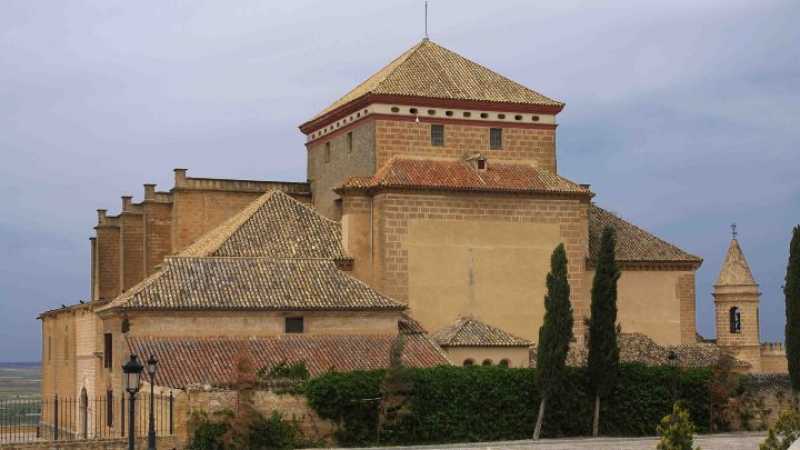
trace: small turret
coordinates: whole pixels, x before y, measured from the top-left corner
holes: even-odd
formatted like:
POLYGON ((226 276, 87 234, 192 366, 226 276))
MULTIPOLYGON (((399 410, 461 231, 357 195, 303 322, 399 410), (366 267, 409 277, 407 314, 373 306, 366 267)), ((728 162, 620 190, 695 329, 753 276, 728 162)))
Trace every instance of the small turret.
POLYGON ((714 287, 713 295, 715 300, 717 344, 730 352, 737 358, 750 364, 750 372, 761 372, 761 363, 759 314, 760 292, 738 241, 735 223, 732 225, 733 235, 727 254, 714 287))

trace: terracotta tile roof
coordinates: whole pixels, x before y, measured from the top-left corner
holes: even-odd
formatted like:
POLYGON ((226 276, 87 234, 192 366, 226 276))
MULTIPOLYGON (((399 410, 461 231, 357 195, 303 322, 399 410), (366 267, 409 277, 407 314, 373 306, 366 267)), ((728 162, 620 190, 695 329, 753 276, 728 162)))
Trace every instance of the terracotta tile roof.
POLYGON ((545 96, 459 55, 429 40, 424 40, 405 52, 324 110, 315 117, 319 117, 367 94, 383 94, 461 100, 468 100, 537 105, 557 106, 562 107, 563 103, 545 96))
POLYGON ((405 306, 385 297, 362 282, 339 270, 333 260, 314 259, 226 258, 214 257, 169 257, 165 261, 160 271, 115 299, 107 308, 118 307, 136 309, 201 310, 404 310, 405 306))
POLYGON ((504 192, 515 192, 577 194, 592 195, 589 189, 543 169, 524 163, 513 164, 488 161, 486 170, 476 170, 469 162, 461 160, 449 160, 417 159, 393 157, 371 177, 350 177, 337 191, 356 190, 366 190, 384 187, 391 188, 504 192))
POLYGON ((274 190, 266 193, 228 220, 199 239, 180 253, 179 256, 261 257, 284 258, 345 258, 341 244, 341 225, 322 216, 309 207, 299 202, 281 191, 274 190))
MULTIPOLYGON (((304 362, 313 377, 332 370, 339 371, 366 370, 389 367, 390 348, 396 336, 388 335, 283 335, 272 337, 240 338, 222 337, 195 338, 191 337, 127 337, 129 351, 141 355, 158 355, 161 361, 157 380, 159 385, 175 388, 181 388, 195 384, 223 385, 230 383, 234 358, 243 349, 248 349, 258 367, 270 367, 283 362, 289 363, 304 362)), ((449 364, 441 350, 424 335, 408 335, 403 354, 404 365, 411 367, 426 367, 449 364)))
POLYGON ((593 204, 589 209, 589 252, 591 261, 595 261, 598 255, 602 231, 607 225, 615 228, 617 235, 616 257, 618 261, 626 262, 665 263, 690 263, 698 265, 702 263, 702 259, 694 255, 690 254, 609 212, 593 204))
POLYGON ((473 318, 461 318, 452 325, 440 330, 432 336, 442 347, 527 347, 532 343, 524 339, 512 335, 500 329, 487 324, 473 318))

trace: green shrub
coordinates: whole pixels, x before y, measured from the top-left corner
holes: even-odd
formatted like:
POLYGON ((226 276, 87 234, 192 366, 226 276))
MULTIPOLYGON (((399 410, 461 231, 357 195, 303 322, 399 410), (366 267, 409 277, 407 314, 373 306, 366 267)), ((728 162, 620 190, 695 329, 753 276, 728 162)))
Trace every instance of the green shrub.
POLYGON ((227 411, 222 413, 217 413, 213 419, 209 417, 207 413, 203 412, 194 412, 191 417, 189 423, 189 428, 191 431, 191 439, 187 447, 188 450, 224 450, 223 437, 229 430, 228 420, 232 416, 231 412, 227 411))
POLYGON ((191 450, 224 450, 232 448, 244 448, 252 450, 288 450, 296 448, 302 444, 297 426, 294 422, 284 420, 276 411, 268 418, 257 412, 249 412, 245 418, 235 416, 231 411, 226 411, 209 416, 205 413, 194 413, 190 420, 191 438, 187 448, 191 450), (245 429, 239 430, 235 429, 243 424, 245 429))
POLYGON ((764 442, 759 446, 759 450, 787 450, 796 440, 800 439, 800 413, 796 410, 789 410, 782 413, 779 419, 773 426, 769 428, 768 436, 764 442))
POLYGON ((305 387, 305 393, 311 406, 321 417, 332 420, 340 425, 336 432, 335 437, 341 445, 358 445, 364 443, 377 442, 378 409, 380 397, 380 386, 385 374, 385 370, 374 371, 357 371, 346 373, 338 373, 332 372, 315 379, 310 380, 305 387))
MULTIPOLYGON (((402 444, 433 444, 437 443, 525 439, 532 435, 539 400, 534 369, 442 366, 422 369, 401 369, 409 387, 408 411, 399 422, 378 431, 378 410, 381 393, 380 387, 385 371, 330 373, 309 381, 304 388, 310 404, 321 417, 332 420, 340 425, 336 438, 340 445, 359 446, 379 443, 402 444)), ((602 405, 602 415, 607 418, 601 424, 601 434, 624 436, 655 435, 658 421, 672 410, 673 399, 684 399, 689 412, 696 421, 698 431, 707 431, 709 418, 709 382, 712 371, 703 369, 680 370, 668 367, 650 367, 638 364, 624 364, 620 366, 619 381, 614 391, 602 405)), ((543 428, 543 435, 548 437, 585 436, 591 433, 592 398, 589 393, 584 369, 567 368, 561 389, 553 394, 543 428)))
POLYGON ((663 418, 657 428, 660 438, 657 450, 700 450, 699 446, 696 449, 693 445, 693 437, 695 429, 688 412, 681 402, 676 402, 673 406, 672 413, 663 418))

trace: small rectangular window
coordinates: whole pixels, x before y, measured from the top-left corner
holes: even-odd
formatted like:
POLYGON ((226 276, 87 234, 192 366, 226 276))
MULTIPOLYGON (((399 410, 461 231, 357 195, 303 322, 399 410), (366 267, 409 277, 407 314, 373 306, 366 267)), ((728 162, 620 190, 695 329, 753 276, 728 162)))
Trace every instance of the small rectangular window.
POLYGON ((113 339, 111 333, 104 333, 104 368, 108 369, 112 369, 113 347, 112 348, 113 339))
POLYGON ((114 401, 113 390, 107 390, 106 397, 106 426, 113 427, 114 415, 113 413, 114 409, 114 401))
POLYGON ((331 146, 330 142, 326 142, 325 146, 324 155, 324 161, 325 163, 329 163, 331 159, 331 146))
POLYGON ((285 333, 304 333, 304 322, 303 317, 289 317, 285 319, 285 333))
POLYGON ((431 124, 431 145, 436 146, 444 146, 445 137, 444 136, 444 125, 438 124, 431 124))
POLYGON ((352 132, 348 132, 347 135, 347 145, 348 153, 351 153, 353 149, 353 137, 352 132))
POLYGON ((490 128, 490 149, 502 149, 502 128, 490 128))

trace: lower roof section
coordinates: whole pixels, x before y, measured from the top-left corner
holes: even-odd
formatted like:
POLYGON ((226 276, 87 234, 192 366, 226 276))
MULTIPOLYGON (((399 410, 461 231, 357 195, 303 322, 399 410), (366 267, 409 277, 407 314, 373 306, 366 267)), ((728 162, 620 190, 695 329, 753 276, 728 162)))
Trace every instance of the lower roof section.
MULTIPOLYGON (((331 371, 339 372, 385 368, 389 366, 390 351, 397 335, 305 335, 300 334, 266 337, 241 338, 223 337, 145 337, 131 336, 126 339, 130 352, 146 358, 151 354, 159 357, 158 385, 173 388, 182 388, 192 385, 226 385, 232 383, 234 362, 243 351, 249 353, 258 369, 272 367, 282 363, 304 362, 312 377, 331 371)), ((443 352, 430 338, 423 334, 407 334, 402 359, 406 367, 429 367, 450 364, 443 352)))
POLYGON ((531 164, 488 161, 478 154, 464 160, 444 159, 424 159, 393 157, 371 177, 351 177, 338 188, 337 192, 373 190, 384 188, 428 190, 528 193, 592 196, 591 192, 587 186, 581 185, 531 164), (479 167, 476 162, 482 158, 485 162, 479 167))

